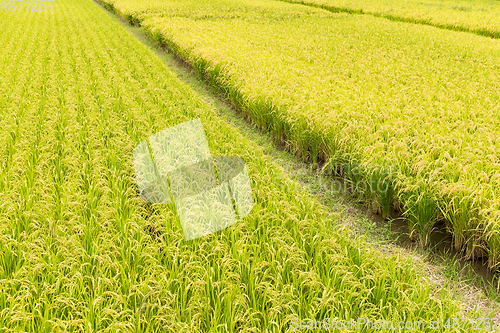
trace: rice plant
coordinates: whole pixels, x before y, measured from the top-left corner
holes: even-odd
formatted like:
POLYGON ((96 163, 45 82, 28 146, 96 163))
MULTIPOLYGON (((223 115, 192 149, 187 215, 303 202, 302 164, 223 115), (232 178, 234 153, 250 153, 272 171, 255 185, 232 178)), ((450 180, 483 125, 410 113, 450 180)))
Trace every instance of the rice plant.
POLYGON ((428 0, 420 1, 411 0, 397 1, 375 1, 365 2, 357 0, 280 0, 291 3, 302 4, 326 9, 335 12, 343 12, 359 14, 368 14, 388 18, 392 20, 414 23, 430 25, 446 29, 469 32, 495 38, 500 38, 500 5, 495 1, 466 1, 462 0, 442 1, 437 2, 428 0))
MULTIPOLYGON (((373 16, 331 12, 309 6, 299 6, 283 2, 242 0, 237 2, 226 0, 210 1, 200 4, 196 1, 108 0, 119 13, 134 16, 151 36, 162 36, 161 40, 223 91, 262 128, 270 131, 308 161, 336 159, 362 165, 364 170, 353 182, 369 184, 375 179, 389 189, 382 195, 369 189, 360 191, 361 196, 378 210, 386 213, 398 197, 407 217, 414 216, 413 225, 430 226, 438 216, 445 217, 450 226, 460 219, 470 235, 461 241, 460 228, 450 227, 450 231, 458 233, 455 244, 474 256, 484 251, 491 254, 498 253, 491 240, 497 236, 491 227, 495 212, 487 207, 498 207, 498 186, 488 186, 500 171, 498 167, 498 130, 500 123, 498 69, 500 45, 498 40, 461 32, 450 31, 429 26, 396 22, 373 16), (448 193, 458 186, 463 186, 465 190, 459 201, 466 197, 476 217, 469 219, 450 204, 448 193), (383 177, 375 171, 382 165, 394 166, 392 173, 383 177), (419 180, 423 180, 421 194, 407 195, 419 180)), ((419 228, 424 234, 419 237, 425 244, 431 227, 419 228)), ((489 267, 496 266, 497 259, 494 254, 489 267)))
POLYGON ((292 318, 318 317, 423 320, 477 315, 461 313, 461 306, 449 291, 434 292, 434 283, 419 275, 411 259, 398 256, 385 256, 339 226, 315 200, 304 193, 254 144, 225 122, 194 92, 176 78, 157 56, 125 31, 100 7, 89 0, 58 0, 56 9, 43 13, 0 13, 0 20, 8 33, 1 36, 0 59, 1 150, 0 243, 0 332, 264 332, 280 332, 289 330, 292 318), (137 192, 132 153, 138 143, 164 128, 196 118, 202 119, 212 154, 238 156, 246 161, 254 192, 255 207, 249 216, 223 231, 189 242, 185 241, 172 206, 145 203, 137 192))

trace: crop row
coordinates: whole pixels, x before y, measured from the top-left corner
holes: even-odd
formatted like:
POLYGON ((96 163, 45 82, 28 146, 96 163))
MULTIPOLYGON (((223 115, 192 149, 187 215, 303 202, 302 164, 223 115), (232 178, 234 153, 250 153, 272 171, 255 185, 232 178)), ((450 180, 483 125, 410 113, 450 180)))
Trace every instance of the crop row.
POLYGON ((326 9, 335 12, 343 12, 363 14, 368 14, 388 18, 392 20, 430 25, 446 29, 469 32, 495 38, 500 38, 500 5, 498 1, 486 0, 471 1, 461 0, 436 1, 430 0, 392 0, 388 1, 384 0, 369 1, 351 0, 280 0, 292 3, 308 5, 326 9))
POLYGON ((51 13, 0 13, 0 19, 5 29, 0 41, 0 148, 0 331, 5 332, 94 332, 237 332, 280 332, 287 328, 293 318, 359 318, 405 320, 433 320, 460 316, 460 306, 444 288, 437 292, 434 285, 420 276, 412 260, 397 254, 381 258, 381 253, 349 234, 310 197, 303 193, 253 144, 219 118, 211 107, 173 75, 157 56, 125 31, 96 4, 87 0, 59 0, 51 13), (213 155, 235 155, 245 159, 251 178, 255 205, 250 215, 227 230, 186 243, 171 206, 146 204, 138 197, 132 158, 133 148, 148 136, 172 125, 200 117, 213 155))
POLYGON ((464 249, 469 258, 488 254, 491 269, 500 262, 499 137, 500 82, 499 73, 500 41, 471 34, 388 20, 371 16, 333 13, 320 9, 271 1, 210 1, 202 5, 192 1, 178 2, 145 0, 138 3, 127 0, 111 0, 107 5, 136 24, 140 23, 155 39, 167 45, 193 66, 255 120, 263 128, 269 129, 281 141, 293 146, 304 158, 315 162, 323 160, 334 166, 348 164, 359 165, 361 172, 343 175, 352 181, 362 179, 367 183, 387 183, 388 190, 381 192, 370 187, 360 195, 386 215, 391 205, 399 206, 409 222, 411 231, 425 246, 436 223, 443 220, 453 236, 456 249, 464 249), (393 171, 388 175, 383 172, 389 164, 393 171))

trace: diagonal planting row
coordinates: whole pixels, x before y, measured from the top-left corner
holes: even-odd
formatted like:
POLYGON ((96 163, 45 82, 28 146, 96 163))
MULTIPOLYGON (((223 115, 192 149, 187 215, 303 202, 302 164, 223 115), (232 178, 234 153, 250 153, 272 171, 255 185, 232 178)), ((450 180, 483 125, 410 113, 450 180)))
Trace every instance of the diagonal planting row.
POLYGON ((176 79, 155 54, 127 33, 98 6, 87 0, 60 0, 50 13, 0 13, 0 20, 8 33, 2 33, 0 43, 0 321, 1 332, 121 332, 281 332, 290 327, 293 319, 315 318, 389 320, 443 320, 463 317, 458 303, 443 288, 436 292, 435 286, 421 277, 410 259, 395 255, 380 260, 382 254, 344 232, 314 200, 304 194, 253 144, 217 117, 214 111, 189 88, 176 79), (150 135, 169 126, 200 117, 213 155, 238 155, 246 160, 251 177, 255 204, 252 212, 247 218, 222 232, 186 243, 171 206, 146 204, 138 197, 132 160, 133 147, 150 135))
POLYGON ((343 12, 363 14, 368 14, 388 18, 392 20, 430 25, 446 29, 469 32, 489 37, 500 38, 500 2, 493 0, 448 0, 444 1, 426 0, 379 0, 371 1, 349 0, 281 0, 289 3, 302 4, 326 9, 333 12, 343 12))
POLYGON ((333 13, 320 9, 267 0, 234 2, 227 0, 209 1, 201 5, 195 1, 108 0, 106 5, 136 24, 140 24, 155 38, 170 47, 202 73, 215 86, 221 89, 262 127, 271 130, 278 138, 294 146, 307 160, 325 160, 337 170, 340 164, 346 177, 359 186, 365 199, 386 214, 392 204, 402 207, 413 235, 418 235, 422 244, 426 244, 437 221, 445 221, 457 249, 464 249, 469 257, 488 255, 491 269, 500 263, 500 139, 500 41, 476 35, 393 21, 370 16, 333 13))

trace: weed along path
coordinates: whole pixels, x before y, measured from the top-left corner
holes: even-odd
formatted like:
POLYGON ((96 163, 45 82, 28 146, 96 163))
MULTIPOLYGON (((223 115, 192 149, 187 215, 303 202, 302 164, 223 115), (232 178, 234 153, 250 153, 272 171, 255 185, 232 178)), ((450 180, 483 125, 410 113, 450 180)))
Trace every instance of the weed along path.
POLYGON ((90 0, 57 0, 50 11, 21 11, 0 10, 3 31, 0 37, 0 307, 0 332, 280 332, 310 327, 309 322, 319 321, 351 330, 350 322, 400 327, 411 324, 425 332, 439 324, 438 332, 467 331, 482 318, 479 331, 487 331, 495 315, 468 306, 459 300, 457 294, 422 275, 412 258, 397 253, 385 254, 351 232, 317 200, 306 193, 256 144, 227 123, 198 93, 177 78, 155 53, 133 37, 100 7, 90 0), (254 206, 250 214, 227 229, 186 242, 172 205, 146 203, 138 194, 133 162, 133 150, 140 142, 166 128, 200 118, 210 151, 215 156, 237 156, 245 161, 252 186, 254 206), (463 321, 459 328, 452 327, 459 318, 463 321))

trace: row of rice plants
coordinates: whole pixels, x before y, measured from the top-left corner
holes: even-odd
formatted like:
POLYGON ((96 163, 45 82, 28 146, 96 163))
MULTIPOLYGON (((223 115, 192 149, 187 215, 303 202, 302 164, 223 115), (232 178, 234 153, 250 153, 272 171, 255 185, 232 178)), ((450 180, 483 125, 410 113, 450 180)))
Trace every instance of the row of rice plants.
MULTIPOLYGON (((214 110, 172 74, 156 55, 126 32, 96 4, 88 0, 60 0, 50 13, 0 13, 0 19, 8 34, 2 34, 0 42, 0 91, 2 148, 0 152, 0 332, 118 332, 281 332, 289 328, 292 319, 321 318, 387 320, 443 320, 462 317, 461 306, 445 288, 440 289, 420 275, 412 260, 396 254, 386 257, 340 227, 313 199, 303 193, 262 153, 261 149, 217 117, 214 110), (252 213, 243 221, 222 232, 189 242, 185 241, 171 206, 145 204, 137 194, 132 158, 133 147, 146 137, 169 126, 198 117, 202 120, 213 155, 236 155, 245 159, 251 176, 255 204, 252 213)), ((479 313, 468 313, 470 319, 479 313)))
POLYGON ((344 12, 362 14, 368 14, 388 18, 393 20, 430 25, 446 29, 470 32, 485 36, 496 38, 500 38, 500 2, 492 0, 480 0, 476 1, 456 0, 439 1, 427 0, 380 0, 372 1, 348 0, 280 0, 292 3, 308 5, 326 9, 335 12, 344 12))
POLYGON ((331 165, 356 165, 360 171, 353 175, 345 174, 351 181, 369 184, 388 183, 388 191, 378 191, 371 186, 361 194, 384 213, 390 204, 400 207, 410 222, 411 231, 425 246, 436 222, 444 221, 452 234, 456 249, 463 248, 469 258, 488 255, 491 269, 500 264, 499 163, 500 86, 499 73, 500 42, 494 39, 431 27, 391 21, 377 17, 328 12, 320 9, 267 0, 234 2, 227 0, 209 1, 201 5, 195 1, 153 1, 109 0, 109 7, 141 24, 152 37, 169 46, 208 79, 212 84, 225 92, 234 104, 242 108, 262 127, 268 129, 281 140, 293 145, 304 158, 312 161, 325 160, 331 165), (386 174, 382 170, 389 165, 392 172, 386 174))

